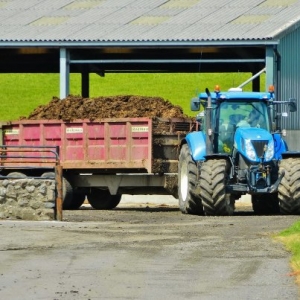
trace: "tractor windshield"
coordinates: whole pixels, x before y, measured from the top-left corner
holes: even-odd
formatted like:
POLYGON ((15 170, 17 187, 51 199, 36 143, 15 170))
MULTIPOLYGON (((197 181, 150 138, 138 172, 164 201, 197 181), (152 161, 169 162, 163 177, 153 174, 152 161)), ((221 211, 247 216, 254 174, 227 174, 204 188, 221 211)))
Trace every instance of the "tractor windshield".
POLYGON ((261 101, 238 101, 225 101, 220 104, 219 111, 219 124, 215 124, 219 127, 217 131, 219 132, 219 141, 218 152, 229 152, 229 148, 231 150, 235 130, 239 127, 255 127, 265 129, 270 132, 270 124, 267 106, 265 102, 261 101))

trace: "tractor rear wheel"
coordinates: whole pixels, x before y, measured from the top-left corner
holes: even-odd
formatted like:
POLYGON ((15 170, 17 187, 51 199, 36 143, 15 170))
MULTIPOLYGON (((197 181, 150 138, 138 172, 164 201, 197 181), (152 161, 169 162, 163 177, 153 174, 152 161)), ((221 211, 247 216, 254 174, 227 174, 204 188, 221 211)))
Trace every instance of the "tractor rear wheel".
POLYGON ((259 215, 274 214, 278 214, 279 212, 279 205, 278 194, 276 193, 271 193, 273 194, 256 195, 252 195, 252 205, 254 213, 259 215))
POLYGON ((283 214, 300 214, 300 158, 288 158, 284 159, 280 162, 279 171, 280 173, 284 169, 285 174, 281 181, 279 185, 278 191, 280 211, 283 214))
POLYGON ((122 195, 111 195, 109 191, 110 190, 103 190, 96 188, 92 188, 90 192, 87 195, 88 200, 90 204, 94 209, 101 210, 109 210, 114 208, 120 203, 122 195))
POLYGON ((228 215, 232 215, 234 211, 234 199, 233 195, 226 194, 226 185, 228 184, 230 167, 229 162, 225 159, 210 159, 202 163, 200 174, 200 194, 202 201, 205 215, 212 216, 228 215))
POLYGON ((198 182, 197 176, 198 172, 196 163, 193 159, 191 155, 187 144, 182 146, 179 158, 178 173, 178 186, 179 208, 182 213, 199 215, 203 215, 203 208, 201 200, 199 194, 199 188, 197 188, 198 182))

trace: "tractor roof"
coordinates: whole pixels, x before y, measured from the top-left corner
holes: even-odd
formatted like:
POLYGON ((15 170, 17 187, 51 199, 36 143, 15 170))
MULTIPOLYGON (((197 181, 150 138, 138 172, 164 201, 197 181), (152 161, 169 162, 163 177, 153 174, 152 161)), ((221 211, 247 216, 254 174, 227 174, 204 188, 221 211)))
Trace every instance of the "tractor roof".
MULTIPOLYGON (((239 92, 241 91, 235 92, 230 92, 221 92, 217 93, 212 91, 211 96, 212 100, 262 100, 272 100, 274 97, 273 93, 267 92, 239 92)), ((207 97, 208 97, 206 93, 200 93, 199 98, 202 99, 207 99, 207 97)))

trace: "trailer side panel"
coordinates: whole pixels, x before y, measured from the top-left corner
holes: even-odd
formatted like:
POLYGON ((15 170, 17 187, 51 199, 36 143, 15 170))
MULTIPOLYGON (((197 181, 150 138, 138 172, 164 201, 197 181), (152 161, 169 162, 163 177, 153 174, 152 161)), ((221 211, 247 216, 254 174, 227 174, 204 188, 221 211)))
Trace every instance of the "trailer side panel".
MULTIPOLYGON (((39 156, 41 152, 35 151, 34 147, 59 146, 60 162, 64 169, 144 169, 151 174, 152 144, 152 120, 148 118, 132 118, 130 119, 106 119, 99 121, 81 120, 77 121, 67 122, 56 120, 23 121, 13 122, 2 127, 3 133, 3 144, 8 147, 11 146, 29 146, 32 150, 31 155, 39 156)), ((7 159, 0 161, 4 167, 12 162, 9 159, 10 153, 7 151, 7 159)), ((45 166, 46 161, 41 161, 39 166, 45 166)), ((24 156, 24 161, 28 161, 28 157, 24 156)), ((18 164, 23 165, 22 160, 18 164)))

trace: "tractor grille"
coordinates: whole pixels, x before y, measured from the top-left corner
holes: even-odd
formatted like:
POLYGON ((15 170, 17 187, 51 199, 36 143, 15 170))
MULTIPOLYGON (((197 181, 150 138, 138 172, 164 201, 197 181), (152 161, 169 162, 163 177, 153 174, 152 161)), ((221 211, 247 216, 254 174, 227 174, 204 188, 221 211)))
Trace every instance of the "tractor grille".
POLYGON ((264 153, 265 147, 266 146, 268 145, 268 141, 266 140, 252 140, 252 143, 258 157, 262 157, 264 153))

